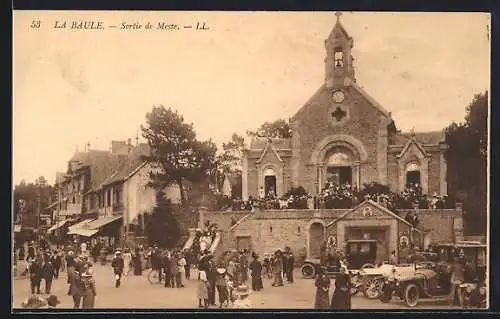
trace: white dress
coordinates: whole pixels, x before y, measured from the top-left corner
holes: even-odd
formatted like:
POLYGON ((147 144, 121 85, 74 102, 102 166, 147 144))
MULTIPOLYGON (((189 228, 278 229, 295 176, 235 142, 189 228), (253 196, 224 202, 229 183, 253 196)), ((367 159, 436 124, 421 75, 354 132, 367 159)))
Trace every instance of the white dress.
POLYGON ((124 274, 127 275, 129 273, 130 269, 130 265, 132 258, 132 257, 131 253, 125 253, 123 254, 124 266, 124 274))

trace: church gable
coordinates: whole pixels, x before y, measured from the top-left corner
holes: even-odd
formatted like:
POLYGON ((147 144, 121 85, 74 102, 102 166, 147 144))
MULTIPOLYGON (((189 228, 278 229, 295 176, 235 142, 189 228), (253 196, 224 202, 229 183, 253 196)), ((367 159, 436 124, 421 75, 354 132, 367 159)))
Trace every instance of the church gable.
POLYGON ((271 143, 268 143, 266 147, 263 151, 256 163, 267 163, 279 161, 277 162, 283 162, 283 161, 278 153, 271 143))
POLYGON ((371 200, 367 200, 362 203, 356 207, 348 211, 333 222, 332 224, 337 222, 341 220, 367 220, 374 219, 372 220, 389 219, 396 219, 404 223, 409 225, 408 222, 403 219, 386 208, 382 206, 371 200))
POLYGON ((407 158, 412 158, 421 159, 430 156, 425 150, 422 145, 413 139, 409 140, 403 149, 397 156, 398 159, 407 158))

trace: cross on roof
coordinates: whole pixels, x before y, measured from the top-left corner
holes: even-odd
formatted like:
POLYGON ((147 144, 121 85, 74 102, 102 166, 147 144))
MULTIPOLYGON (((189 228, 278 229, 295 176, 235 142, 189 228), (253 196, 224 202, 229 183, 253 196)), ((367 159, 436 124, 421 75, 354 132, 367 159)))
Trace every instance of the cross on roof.
POLYGON ((332 117, 333 117, 339 122, 346 116, 346 112, 344 111, 339 107, 337 107, 334 112, 331 113, 332 117))
POLYGON ((337 21, 339 21, 340 17, 342 14, 342 12, 335 12, 335 16, 337 17, 337 21))

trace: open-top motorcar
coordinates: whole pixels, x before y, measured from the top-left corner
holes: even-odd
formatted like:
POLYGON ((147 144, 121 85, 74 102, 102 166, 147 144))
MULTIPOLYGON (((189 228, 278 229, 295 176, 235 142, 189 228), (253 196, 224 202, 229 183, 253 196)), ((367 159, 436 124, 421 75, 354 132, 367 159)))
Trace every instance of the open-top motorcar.
POLYGON ((454 297, 455 285, 450 282, 451 273, 446 265, 440 265, 433 262, 421 262, 413 265, 413 270, 408 272, 400 273, 395 272, 384 280, 382 286, 380 300, 385 303, 391 301, 393 297, 399 298, 404 301, 408 307, 416 307, 420 301, 431 302, 452 302, 454 297))
POLYGON ((379 267, 371 268, 365 268, 359 271, 358 275, 361 282, 362 290, 365 297, 369 299, 378 299, 381 294, 382 285, 386 278, 396 275, 400 276, 404 276, 410 274, 414 271, 414 265, 410 264, 400 264, 396 265, 388 264, 384 264, 379 267))

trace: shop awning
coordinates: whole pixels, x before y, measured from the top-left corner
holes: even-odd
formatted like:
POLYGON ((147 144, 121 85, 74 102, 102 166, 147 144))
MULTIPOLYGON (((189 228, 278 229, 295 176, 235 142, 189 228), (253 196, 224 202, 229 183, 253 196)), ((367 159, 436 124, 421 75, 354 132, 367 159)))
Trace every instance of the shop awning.
POLYGON ((92 221, 95 219, 86 219, 74 225, 69 227, 68 235, 74 234, 74 232, 78 229, 89 229, 87 225, 92 221))
POLYGON ((89 223, 87 227, 90 229, 98 229, 104 226, 120 219, 122 219, 122 216, 108 216, 110 217, 99 218, 89 223))
POLYGON ((14 232, 21 232, 21 225, 14 225, 14 232))
POLYGON ((98 231, 99 230, 91 229, 87 229, 79 228, 74 230, 70 233, 73 235, 78 235, 86 237, 90 237, 97 233, 98 231))
POLYGON ((56 230, 64 225, 69 221, 67 220, 63 220, 58 222, 57 223, 48 229, 47 232, 50 233, 56 230))

